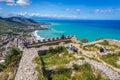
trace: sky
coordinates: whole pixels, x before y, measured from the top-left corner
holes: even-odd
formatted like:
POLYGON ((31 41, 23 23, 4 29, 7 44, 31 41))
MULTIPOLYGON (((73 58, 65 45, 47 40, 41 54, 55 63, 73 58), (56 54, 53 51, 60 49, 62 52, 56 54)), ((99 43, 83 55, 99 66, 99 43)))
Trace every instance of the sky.
POLYGON ((120 0, 0 0, 0 16, 3 17, 19 16, 32 17, 47 17, 51 18, 68 19, 88 19, 105 20, 120 20, 120 0))

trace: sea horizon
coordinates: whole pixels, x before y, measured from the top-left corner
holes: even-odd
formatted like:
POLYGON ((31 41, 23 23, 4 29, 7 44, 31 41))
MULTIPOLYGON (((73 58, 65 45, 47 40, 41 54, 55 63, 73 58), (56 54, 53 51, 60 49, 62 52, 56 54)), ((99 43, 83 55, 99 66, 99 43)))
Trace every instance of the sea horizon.
POLYGON ((56 37, 60 37, 62 35, 68 36, 69 35, 75 35, 78 39, 78 40, 86 38, 87 39, 90 41, 93 41, 99 38, 111 39, 120 40, 120 35, 119 37, 120 33, 120 20, 35 20, 38 22, 48 22, 52 24, 50 25, 45 25, 41 27, 46 27, 51 29, 49 30, 38 30, 34 35, 39 39, 46 39, 56 37))

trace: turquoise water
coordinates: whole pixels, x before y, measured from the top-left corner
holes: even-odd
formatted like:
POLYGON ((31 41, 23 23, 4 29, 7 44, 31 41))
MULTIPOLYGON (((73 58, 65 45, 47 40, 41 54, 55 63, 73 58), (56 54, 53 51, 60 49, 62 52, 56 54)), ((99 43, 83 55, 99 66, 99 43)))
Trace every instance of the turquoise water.
POLYGON ((56 21, 48 21, 46 22, 51 22, 52 25, 46 26, 43 27, 47 27, 51 29, 52 30, 48 30, 38 31, 37 33, 40 37, 45 38, 60 37, 62 35, 76 35, 78 39, 81 39, 86 38, 90 40, 88 41, 92 41, 98 38, 105 38, 110 39, 108 38, 113 39, 115 39, 120 40, 120 21, 95 21, 85 20, 81 21, 77 20, 75 21, 60 20, 56 21))

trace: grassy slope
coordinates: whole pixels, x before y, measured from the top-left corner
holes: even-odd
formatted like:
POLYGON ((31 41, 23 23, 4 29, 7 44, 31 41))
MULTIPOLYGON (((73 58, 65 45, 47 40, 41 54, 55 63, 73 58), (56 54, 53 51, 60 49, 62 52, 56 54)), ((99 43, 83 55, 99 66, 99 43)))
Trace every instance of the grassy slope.
POLYGON ((120 68, 120 67, 119 63, 118 65, 117 62, 120 57, 120 53, 117 54, 117 53, 113 54, 102 55, 100 58, 109 64, 115 67, 120 68))
MULTIPOLYGON (((55 71, 53 71, 50 75, 50 76, 52 79, 53 80, 79 80, 77 79, 82 80, 106 80, 108 79, 103 78, 98 74, 94 74, 93 70, 92 72, 91 66, 87 63, 86 63, 81 66, 75 65, 73 65, 73 69, 70 68, 70 69, 65 66, 67 64, 71 61, 75 61, 78 60, 74 58, 73 55, 74 54, 69 54, 68 51, 65 50, 67 49, 63 49, 62 51, 55 53, 57 48, 56 48, 52 50, 45 55, 40 56, 41 58, 42 56, 43 62, 44 60, 46 70, 49 71, 48 68, 50 67, 57 66, 55 71), (75 71, 75 75, 72 79, 71 75, 73 71, 75 71), (62 54, 62 57, 59 57, 59 54, 62 54), (54 51, 52 54, 51 51, 54 51)), ((39 72, 38 79, 38 80, 42 80, 41 77, 42 77, 41 75, 42 71, 40 67, 41 67, 42 63, 41 65, 41 62, 40 62, 37 67, 37 71, 39 72)), ((40 61, 40 58, 39 57, 34 60, 38 62, 40 61)), ((45 80, 44 78, 43 80, 45 80)))

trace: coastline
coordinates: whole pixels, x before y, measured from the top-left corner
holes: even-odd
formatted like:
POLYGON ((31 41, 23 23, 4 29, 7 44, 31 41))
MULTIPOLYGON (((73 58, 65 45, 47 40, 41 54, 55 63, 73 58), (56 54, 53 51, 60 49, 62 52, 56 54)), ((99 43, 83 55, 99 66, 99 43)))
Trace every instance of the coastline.
MULTIPOLYGON (((32 32, 31 35, 37 40, 41 40, 46 39, 44 38, 39 35, 38 34, 39 30, 36 30, 32 32)), ((42 30, 49 30, 51 29, 45 26, 52 25, 51 23, 47 23, 46 25, 41 25, 42 28, 46 28, 42 30)))
POLYGON ((37 40, 42 40, 46 38, 43 38, 37 34, 39 30, 34 30, 36 31, 32 32, 32 34, 35 38, 37 40))
POLYGON ((48 25, 52 25, 49 23, 44 24, 46 25, 40 25, 42 26, 40 27, 44 29, 39 29, 33 31, 31 34, 35 39, 36 40, 41 40, 46 39, 44 38, 39 35, 38 36, 38 31, 41 30, 49 30, 49 28, 43 26, 48 25))
MULTIPOLYGON (((44 38, 48 39, 46 38, 56 37, 62 35, 62 34, 67 35, 72 35, 70 34, 76 35, 79 40, 86 38, 87 39, 91 42, 96 40, 97 39, 101 38, 106 39, 111 39, 120 40, 120 37, 118 36, 119 32, 119 28, 118 30, 117 27, 114 27, 110 25, 107 25, 111 27, 110 28, 105 25, 101 23, 97 23, 96 21, 96 25, 93 25, 93 23, 90 25, 85 22, 85 24, 81 23, 83 22, 78 22, 74 23, 76 22, 71 23, 68 21, 64 22, 60 21, 62 22, 48 22, 52 24, 50 25, 42 25, 42 27, 50 28, 48 31, 44 30, 46 31, 42 31, 42 29, 40 33, 39 30, 35 31, 35 32, 34 36, 38 38, 36 39, 44 39, 42 38, 46 39, 44 38), (104 26, 105 26, 105 28, 101 27, 104 26), (100 30, 102 31, 99 31, 100 30)), ((112 22, 111 24, 113 24, 112 22)))

